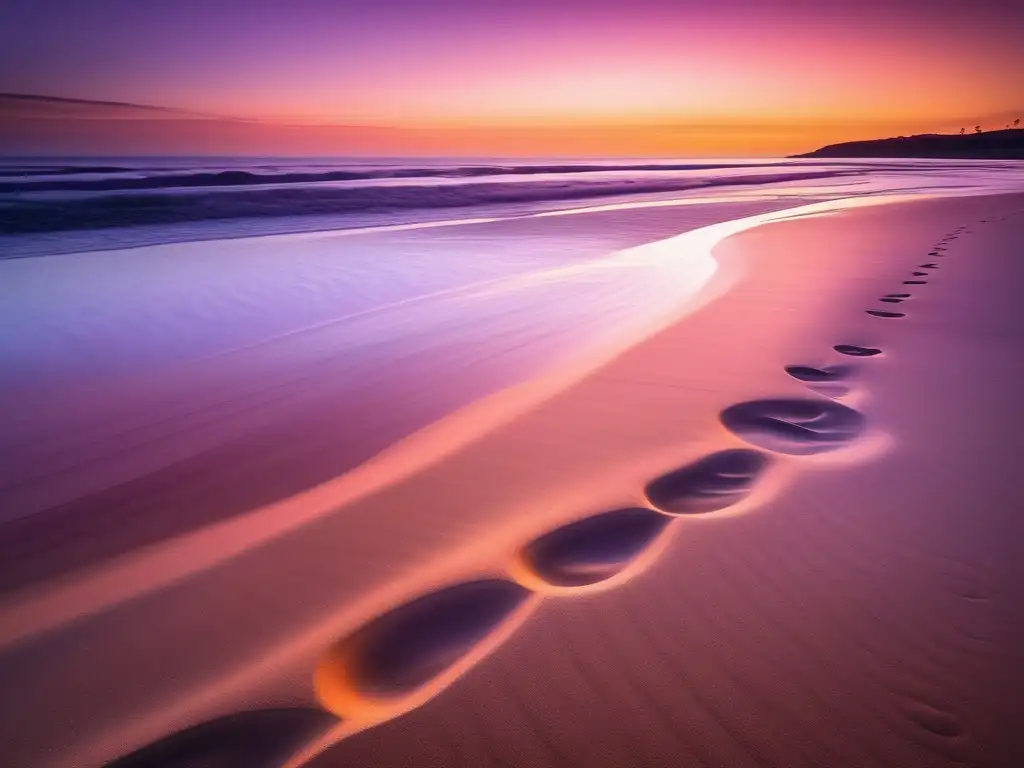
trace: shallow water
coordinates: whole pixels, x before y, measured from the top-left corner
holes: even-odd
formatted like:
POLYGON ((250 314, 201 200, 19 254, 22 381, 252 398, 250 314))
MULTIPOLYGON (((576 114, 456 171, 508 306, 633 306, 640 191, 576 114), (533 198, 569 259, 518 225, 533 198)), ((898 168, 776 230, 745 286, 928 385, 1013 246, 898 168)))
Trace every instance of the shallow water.
MULTIPOLYGON (((674 249, 629 251, 701 227, 820 200, 897 192, 969 194, 1018 183, 1023 166, 934 162, 834 164, 834 175, 779 182, 778 167, 761 165, 636 171, 637 179, 665 173, 709 183, 704 191, 609 196, 568 206, 550 198, 435 211, 424 221, 422 211, 348 212, 326 217, 286 216, 0 237, 8 259, 0 262, 0 419, 7 460, 0 469, 0 503, 5 519, 53 530, 118 530, 98 557, 289 496, 346 472, 398 440, 474 400, 611 348, 629 344, 678 314, 711 277, 699 253, 674 249), (715 186, 713 181, 739 174, 762 174, 760 185, 715 186), (247 238, 260 225, 283 234, 247 238)), ((181 169, 97 171, 23 174, 25 183, 182 175, 181 169)), ((502 183, 532 186, 531 175, 600 178, 626 171, 537 168, 530 175, 520 163, 502 183)), ((429 169, 449 183, 503 175, 492 163, 485 174, 461 176, 446 165, 429 169)), ((35 579, 49 566, 39 557, 39 572, 25 571, 13 580, 35 579)), ((785 169, 806 172, 807 162, 785 162, 785 169)), ((67 552, 51 559, 74 565, 77 556, 67 552)))
POLYGON ((1009 161, 890 160, 862 161, 795 159, 532 160, 491 158, 476 159, 212 158, 25 158, 0 160, 0 255, 4 258, 253 235, 445 221, 463 218, 504 218, 597 204, 725 194, 732 198, 791 193, 801 185, 823 195, 994 186, 1020 174, 1020 164, 1009 161))

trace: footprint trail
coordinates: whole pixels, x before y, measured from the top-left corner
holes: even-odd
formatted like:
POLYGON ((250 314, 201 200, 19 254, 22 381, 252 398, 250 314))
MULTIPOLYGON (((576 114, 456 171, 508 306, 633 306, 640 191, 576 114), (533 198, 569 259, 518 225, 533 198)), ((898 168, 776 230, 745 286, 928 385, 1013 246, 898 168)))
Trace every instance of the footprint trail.
MULTIPOLYGON (((501 631, 514 631, 527 608, 548 597, 575 594, 594 587, 609 588, 632 575, 648 553, 661 554, 656 545, 681 520, 722 511, 748 500, 777 456, 802 457, 844 449, 862 438, 869 424, 862 412, 832 400, 849 392, 854 366, 833 364, 818 367, 794 364, 784 367, 788 375, 822 397, 784 397, 755 400, 727 406, 718 416, 727 433, 753 448, 724 448, 651 479, 642 490, 648 506, 617 508, 583 517, 536 536, 510 555, 505 575, 472 578, 420 595, 369 620, 324 650, 311 683, 322 709, 265 710, 241 713, 195 726, 113 762, 107 768, 237 768, 297 768, 347 734, 383 722, 429 700, 499 644, 501 631)), ((874 358, 882 355, 882 348, 837 343, 832 350, 847 357, 874 358)), ((944 257, 947 244, 970 232, 962 226, 943 237, 928 255, 944 257)), ((879 301, 895 305, 911 298, 911 293, 886 293, 879 301)), ((907 313, 868 309, 867 314, 884 319, 905 317, 907 313)), ((925 285, 926 280, 904 280, 902 285, 925 285)), ((936 733, 953 729, 928 722, 936 733)), ((937 270, 938 263, 926 262, 919 269, 937 270)), ((912 277, 926 277, 929 272, 913 271, 912 277)))

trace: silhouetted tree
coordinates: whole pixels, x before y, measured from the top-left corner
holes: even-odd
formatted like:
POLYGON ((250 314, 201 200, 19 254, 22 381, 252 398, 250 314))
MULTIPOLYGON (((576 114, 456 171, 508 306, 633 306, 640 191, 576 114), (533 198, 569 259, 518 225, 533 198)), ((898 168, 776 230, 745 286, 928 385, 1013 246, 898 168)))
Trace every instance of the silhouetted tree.
POLYGON ((975 128, 975 132, 978 134, 982 133, 982 129, 980 125, 976 125, 975 128))
POLYGON ((960 130, 960 135, 964 135, 966 130, 966 129, 962 127, 960 130))
POLYGON ((1020 123, 1020 118, 1018 118, 1013 121, 1013 126, 1014 128, 1018 128, 1020 123))

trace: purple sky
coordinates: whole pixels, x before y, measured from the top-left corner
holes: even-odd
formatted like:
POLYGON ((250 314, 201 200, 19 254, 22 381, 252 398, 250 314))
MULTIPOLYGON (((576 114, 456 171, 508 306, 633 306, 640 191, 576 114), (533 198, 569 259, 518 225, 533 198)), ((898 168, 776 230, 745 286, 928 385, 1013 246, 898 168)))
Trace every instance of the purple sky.
POLYGON ((858 0, 854 2, 657 0, 566 2, 562 0, 177 0, 3 0, 0 4, 0 91, 122 101, 276 121, 408 126, 637 125, 839 125, 944 128, 969 120, 1002 120, 1024 105, 1024 2, 985 0, 858 0))

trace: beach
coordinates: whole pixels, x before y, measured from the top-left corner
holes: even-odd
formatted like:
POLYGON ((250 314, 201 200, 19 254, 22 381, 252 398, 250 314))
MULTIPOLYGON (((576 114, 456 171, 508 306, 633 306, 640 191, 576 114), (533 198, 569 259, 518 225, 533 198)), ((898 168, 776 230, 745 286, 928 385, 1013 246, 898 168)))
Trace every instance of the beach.
MULTIPOLYGON (((7 386, 6 420, 23 449, 6 472, 8 509, 0 540, 10 556, 0 600, 0 677, 6 690, 21 692, 0 726, 12 765, 99 766, 210 720, 116 766, 177 766, 221 750, 228 765, 401 766, 1012 766, 1023 753, 1014 739, 1021 660, 1021 491, 1012 463, 1024 448, 1017 419, 1024 317, 1018 299, 1024 194, 892 193, 845 202, 832 190, 710 209, 654 207, 488 223, 551 259, 518 271, 522 252, 435 291, 458 302, 424 305, 418 294, 385 296, 409 315, 374 314, 378 296, 356 310, 377 324, 331 326, 297 290, 288 322, 310 331, 295 336, 268 320, 253 340, 234 330, 255 327, 215 307, 220 285, 212 274, 192 328, 160 336, 93 312, 97 339, 120 327, 119 342, 56 373, 39 365, 7 386), (180 337, 197 331, 178 364, 170 347, 149 360, 156 339, 180 337), (380 339, 372 354, 329 354, 354 337, 380 339), (574 538, 557 532, 593 516, 622 512, 574 538), (588 271, 559 260, 569 232, 588 271), (425 629, 433 612, 458 617, 441 637, 425 629), (65 400, 38 382, 82 379, 65 400), (490 321, 471 306, 496 307, 490 321), (418 329, 426 344, 405 346, 418 329)), ((474 253, 474 236, 410 231, 407 241, 474 253)), ((291 280, 250 286, 253 318, 275 290, 302 284, 302 262, 291 280)), ((165 249, 167 268, 205 252, 172 242, 165 249)), ((124 316, 151 309, 160 327, 159 304, 141 298, 124 316)), ((114 276, 131 250, 103 254, 114 276)), ((240 240, 238 258, 263 257, 240 240)))
MULTIPOLYGON (((551 597, 492 655, 432 702, 398 720, 354 736, 314 764, 331 765, 1012 765, 1021 752, 1005 739, 1018 704, 1020 578, 1016 514, 1024 500, 1009 463, 1023 445, 1013 426, 1013 382, 1023 370, 1011 351, 1022 325, 1011 288, 1021 197, 911 204, 753 230, 725 246, 723 261, 747 251, 775 267, 772 277, 742 283, 708 308, 621 357, 598 374, 479 445, 466 471, 456 460, 436 468, 435 482, 456 507, 463 498, 498 507, 510 494, 548 530, 585 511, 643 504, 642 489, 651 477, 716 450, 745 447, 715 417, 731 403, 767 397, 807 397, 806 388, 783 372, 785 364, 836 364, 835 342, 882 348, 882 355, 858 361, 852 392, 842 398, 870 420, 863 447, 784 460, 748 499, 720 512, 683 518, 658 557, 613 590, 551 597), (952 243, 925 285, 900 287, 941 236, 961 225, 970 231, 952 243), (499 466, 524 453, 545 455, 500 490, 486 448, 499 466), (886 292, 909 292, 905 318, 876 318, 864 314, 886 292), (827 248, 832 258, 813 268, 814 254, 827 248)), ((381 509, 404 509, 428 491, 410 486, 381 501, 381 509)), ((518 529, 497 548, 512 552, 518 529)))

